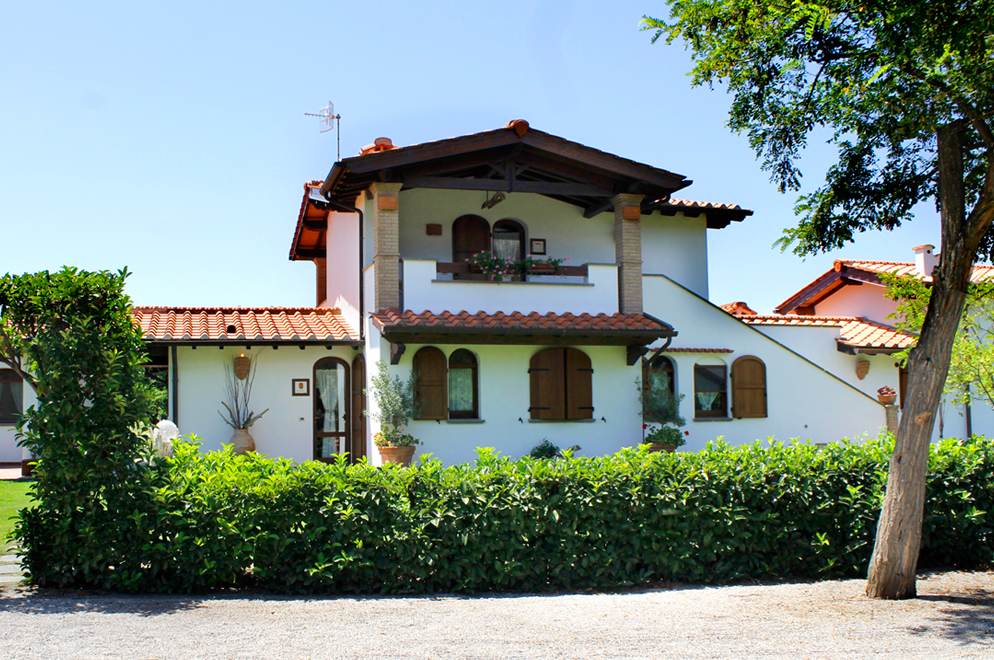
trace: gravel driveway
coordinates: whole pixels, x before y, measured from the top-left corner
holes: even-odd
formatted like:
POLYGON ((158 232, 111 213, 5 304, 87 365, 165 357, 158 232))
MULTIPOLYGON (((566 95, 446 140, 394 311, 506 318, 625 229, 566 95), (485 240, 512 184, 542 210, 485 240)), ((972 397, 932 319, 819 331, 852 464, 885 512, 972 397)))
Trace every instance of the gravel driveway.
POLYGON ((0 658, 137 658, 141 659, 258 658, 657 658, 994 658, 994 573, 947 572, 919 578, 919 599, 899 602, 871 601, 862 596, 864 580, 720 587, 675 587, 614 594, 502 595, 421 597, 305 598, 240 593, 233 596, 128 596, 82 593, 37 593, 7 586, 0 594, 0 658))

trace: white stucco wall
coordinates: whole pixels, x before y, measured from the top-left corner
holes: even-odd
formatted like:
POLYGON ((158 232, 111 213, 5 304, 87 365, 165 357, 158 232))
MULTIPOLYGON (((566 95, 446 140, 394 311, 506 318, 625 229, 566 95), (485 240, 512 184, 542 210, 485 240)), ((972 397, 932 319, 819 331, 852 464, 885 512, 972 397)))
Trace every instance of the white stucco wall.
POLYGON ((778 343, 665 277, 647 276, 643 279, 645 311, 673 324, 679 333, 670 346, 674 348, 723 348, 733 350, 730 354, 668 353, 676 365, 678 392, 686 394, 681 411, 688 420, 688 450, 699 450, 710 440, 722 435, 727 442, 738 444, 771 437, 781 441, 810 439, 815 442, 832 442, 844 437, 855 438, 862 434, 876 435, 885 424, 885 409, 872 398, 778 343), (722 359, 730 368, 735 359, 747 355, 756 356, 766 364, 768 418, 719 421, 693 420, 694 364, 700 360, 722 359))
POLYGON ((202 438, 204 451, 216 450, 229 443, 233 430, 219 417, 225 395, 225 364, 230 365, 235 355, 246 354, 259 362, 250 403, 256 413, 270 409, 250 430, 260 454, 290 458, 296 461, 310 460, 313 455, 313 367, 318 360, 327 357, 342 358, 350 367, 357 352, 348 347, 336 347, 330 350, 323 347, 307 347, 303 350, 293 346, 285 346, 278 349, 254 346, 248 349, 242 346, 220 349, 206 346, 195 349, 186 346, 177 348, 179 368, 179 393, 178 424, 181 434, 195 434, 202 438), (306 378, 310 383, 310 396, 292 396, 291 379, 306 378))
POLYGON ((665 275, 703 297, 708 299, 707 236, 706 218, 702 215, 697 218, 687 218, 681 212, 670 218, 655 212, 649 216, 643 215, 641 219, 642 269, 643 274, 660 274, 665 275))
POLYGON ((343 319, 350 328, 359 328, 359 283, 360 271, 358 250, 359 236, 359 215, 334 212, 329 214, 328 223, 326 254, 326 266, 328 305, 342 309, 343 319))
MULTIPOLYGON (((528 368, 531 356, 548 346, 476 345, 466 346, 435 345, 447 356, 460 347, 472 351, 478 358, 480 421, 413 421, 408 430, 424 444, 418 446, 416 457, 429 454, 447 464, 475 461, 477 447, 492 447, 513 458, 525 455, 545 438, 562 448, 580 444, 578 455, 593 456, 609 454, 640 442, 642 437, 635 382, 640 372, 640 366, 627 367, 625 347, 612 346, 575 346, 590 357, 593 370, 592 378, 594 421, 530 422, 528 409, 530 396, 528 368)), ((390 373, 406 380, 411 372, 414 354, 423 346, 409 345, 399 364, 390 368, 390 373)), ((371 368, 375 369, 375 359, 369 353, 371 368)))
POLYGON ((815 305, 815 314, 827 316, 860 316, 879 322, 892 325, 895 320, 887 318, 896 311, 897 303, 887 299, 883 295, 886 289, 872 284, 848 285, 835 292, 822 301, 815 305))
MULTIPOLYGON (((0 424, 0 463, 21 463, 24 450, 17 445, 16 432, 14 424, 0 424)), ((22 383, 22 392, 21 411, 25 410, 29 407, 37 404, 37 398, 33 389, 28 383, 22 383)))
POLYGON ((501 312, 576 313, 618 313, 618 292, 617 265, 589 265, 586 281, 581 278, 542 277, 542 282, 494 282, 441 280, 436 274, 436 260, 403 260, 404 308, 418 312, 426 310, 434 311, 501 312))

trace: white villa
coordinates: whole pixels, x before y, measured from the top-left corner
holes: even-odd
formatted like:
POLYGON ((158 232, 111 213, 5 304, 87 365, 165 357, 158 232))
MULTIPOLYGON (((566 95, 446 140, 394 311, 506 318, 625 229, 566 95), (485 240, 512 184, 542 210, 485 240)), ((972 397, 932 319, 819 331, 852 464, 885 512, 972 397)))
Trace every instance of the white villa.
MULTIPOLYGON (((134 308, 135 317, 169 386, 169 416, 184 433, 203 437, 205 449, 221 448, 233 434, 218 415, 224 395, 225 367, 242 354, 257 360, 253 407, 270 411, 250 429, 259 453, 298 460, 328 460, 339 452, 380 462, 372 440, 378 424, 362 412, 372 407, 368 374, 382 358, 401 379, 415 372, 423 414, 406 429, 424 443, 417 450, 450 464, 474 460, 477 447, 493 447, 512 458, 523 455, 545 438, 562 447, 579 445, 581 455, 602 455, 641 442, 643 434, 636 381, 653 373, 684 397, 680 411, 687 420, 687 451, 696 451, 719 435, 732 444, 770 438, 824 443, 878 432, 899 412, 876 401, 876 389, 902 383, 891 354, 912 341, 886 324, 886 306, 867 304, 866 262, 844 262, 783 304, 776 315, 758 316, 741 303, 721 308, 708 300, 707 235, 753 214, 735 205, 690 201, 674 196, 692 182, 681 175, 619 157, 533 129, 521 119, 495 130, 401 148, 382 137, 356 156, 335 163, 325 180, 306 183, 290 249, 290 260, 313 262, 317 266, 315 308, 134 308), (497 281, 466 261, 482 251, 510 259, 568 259, 555 272, 537 268, 497 281)), ((0 426, 0 463, 23 459, 8 427, 0 426)), ((19 396, 29 406, 31 394, 0 371, 0 403, 19 396)), ((0 405, 0 425, 8 423, 17 403, 0 405)), ((945 435, 955 433, 948 414, 945 435)))

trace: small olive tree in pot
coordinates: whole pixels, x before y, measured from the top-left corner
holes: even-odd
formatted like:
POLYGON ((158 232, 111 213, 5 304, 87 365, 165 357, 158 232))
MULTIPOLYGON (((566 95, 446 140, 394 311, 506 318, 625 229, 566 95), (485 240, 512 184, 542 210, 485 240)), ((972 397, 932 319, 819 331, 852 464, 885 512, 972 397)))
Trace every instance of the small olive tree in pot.
POLYGON ((679 406, 685 395, 676 395, 664 384, 649 379, 644 383, 636 379, 643 422, 643 443, 649 445, 651 451, 673 451, 677 448, 684 445, 686 433, 679 429, 686 424, 686 419, 679 414, 679 406))
POLYGON ((416 418, 419 412, 415 394, 415 386, 416 374, 412 373, 406 382, 397 376, 391 377, 388 372, 388 363, 381 359, 376 364, 377 370, 370 380, 372 387, 372 395, 377 405, 378 411, 367 414, 381 424, 381 430, 374 435, 374 443, 378 448, 384 464, 391 463, 403 465, 410 465, 418 440, 405 430, 411 419, 416 418))

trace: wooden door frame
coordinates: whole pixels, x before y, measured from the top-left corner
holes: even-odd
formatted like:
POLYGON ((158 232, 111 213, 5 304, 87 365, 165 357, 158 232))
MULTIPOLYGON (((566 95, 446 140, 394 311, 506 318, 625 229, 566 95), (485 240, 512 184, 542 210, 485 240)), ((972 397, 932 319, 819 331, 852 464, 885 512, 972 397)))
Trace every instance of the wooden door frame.
POLYGON ((316 374, 320 365, 330 363, 337 363, 345 369, 345 376, 344 380, 347 386, 347 396, 344 397, 346 410, 344 426, 345 430, 340 436, 348 443, 351 435, 352 405, 352 386, 350 365, 344 359, 330 356, 317 359, 312 368, 312 378, 313 386, 311 426, 312 434, 312 459, 324 462, 330 462, 330 460, 318 457, 318 437, 338 437, 337 434, 325 436, 319 436, 316 427, 317 405, 319 398, 316 374))

